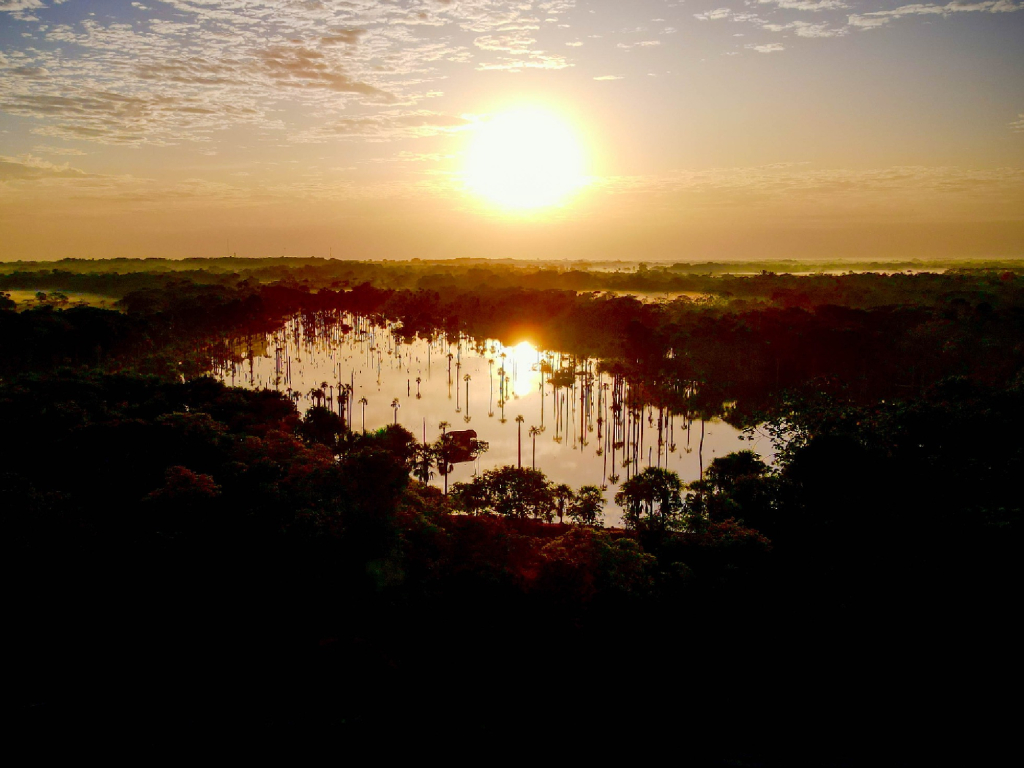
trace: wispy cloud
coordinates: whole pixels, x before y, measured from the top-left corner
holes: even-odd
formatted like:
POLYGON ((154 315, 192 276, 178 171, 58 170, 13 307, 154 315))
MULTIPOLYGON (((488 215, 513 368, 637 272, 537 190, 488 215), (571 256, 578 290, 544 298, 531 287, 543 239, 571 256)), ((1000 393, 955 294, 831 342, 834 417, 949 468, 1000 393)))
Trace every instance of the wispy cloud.
POLYGON ((757 0, 758 4, 765 5, 773 5, 779 8, 790 10, 809 11, 815 12, 847 8, 849 6, 840 0, 757 0))
POLYGON ((87 178, 91 175, 68 164, 55 164, 30 154, 26 154, 15 157, 0 156, 0 182, 19 181, 35 181, 47 179, 80 179, 87 178))
POLYGON ((721 7, 716 9, 711 10, 700 13, 694 14, 694 18, 703 21, 717 20, 729 18, 734 12, 729 8, 721 7))
MULTIPOLYGON (((747 0, 746 5, 768 9, 768 18, 744 11, 738 12, 728 7, 721 7, 693 14, 698 21, 718 21, 727 20, 738 23, 748 23, 770 32, 779 33, 792 33, 801 38, 831 38, 844 36, 853 30, 865 30, 883 26, 895 19, 913 16, 929 17, 968 13, 1008 13, 1020 10, 1024 5, 1020 0, 979 0, 975 2, 956 1, 945 4, 910 4, 891 9, 838 16, 830 13, 830 21, 823 21, 819 18, 776 20, 772 12, 780 10, 818 14, 848 9, 850 5, 842 0, 747 0)), ((759 51, 767 46, 746 46, 759 51)))
POLYGON ((32 152, 38 154, 45 154, 63 156, 85 156, 87 153, 79 149, 70 147, 59 147, 42 145, 38 145, 32 148, 32 152))
POLYGON ((774 32, 778 32, 792 30, 798 37, 811 38, 820 38, 837 37, 847 34, 848 30, 844 27, 831 27, 826 23, 812 23, 799 20, 781 24, 773 23, 762 23, 762 28, 774 32))
POLYGON ((870 12, 862 14, 853 14, 848 17, 848 22, 851 26, 866 29, 879 27, 894 19, 910 16, 948 16, 961 13, 1005 13, 1019 11, 1024 5, 1013 0, 984 0, 980 2, 951 2, 944 5, 932 4, 911 4, 888 10, 870 12))
POLYGON ((342 139, 358 139, 381 142, 407 138, 425 137, 471 129, 475 124, 471 117, 448 115, 427 110, 405 111, 391 111, 382 113, 340 118, 297 133, 292 137, 294 141, 303 143, 342 139))
MULTIPOLYGON (((564 44, 576 39, 560 21, 575 5, 567 0, 417 0, 324 2, 320 0, 157 0, 145 4, 137 2, 105 15, 82 13, 77 21, 66 13, 24 31, 34 41, 0 51, 0 111, 37 120, 39 135, 117 144, 169 144, 207 140, 225 128, 247 124, 278 139, 292 133, 289 123, 329 122, 353 111, 415 105, 434 94, 455 67, 483 70, 563 69, 574 65, 564 44), (285 113, 277 106, 285 99, 294 106, 285 113), (545 33, 548 48, 538 44, 538 32, 545 33), (550 44, 557 44, 565 54, 551 53, 550 44)), ((40 0, 0 0, 0 10, 28 24, 27 11, 45 16, 50 9, 40 0)))

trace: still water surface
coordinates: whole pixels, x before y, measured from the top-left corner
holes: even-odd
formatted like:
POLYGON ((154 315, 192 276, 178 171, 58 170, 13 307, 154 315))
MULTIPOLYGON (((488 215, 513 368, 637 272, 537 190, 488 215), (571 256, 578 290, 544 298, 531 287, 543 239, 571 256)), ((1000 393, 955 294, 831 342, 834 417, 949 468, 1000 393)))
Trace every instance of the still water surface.
MULTIPOLYGON (((526 339, 510 345, 498 340, 402 338, 400 326, 375 324, 364 318, 343 315, 327 322, 294 318, 274 334, 236 341, 234 360, 221 367, 216 375, 227 384, 280 391, 292 397, 301 413, 317 402, 351 419, 352 429, 370 431, 397 422, 422 441, 433 442, 441 435, 441 422, 447 422, 447 431, 473 429, 490 447, 474 461, 455 465, 448 484, 469 480, 477 473, 506 464, 533 465, 552 481, 572 486, 597 485, 606 491, 605 525, 620 526, 622 512, 612 499, 623 481, 648 465, 662 466, 677 472, 685 483, 695 481, 714 457, 749 448, 770 459, 770 443, 761 437, 751 442, 739 441, 740 431, 715 418, 705 423, 655 409, 631 410, 629 385, 600 370, 598 363, 536 348, 526 339), (341 396, 347 385, 352 396, 341 396)), ((444 478, 437 474, 430 483, 443 488, 444 478)))

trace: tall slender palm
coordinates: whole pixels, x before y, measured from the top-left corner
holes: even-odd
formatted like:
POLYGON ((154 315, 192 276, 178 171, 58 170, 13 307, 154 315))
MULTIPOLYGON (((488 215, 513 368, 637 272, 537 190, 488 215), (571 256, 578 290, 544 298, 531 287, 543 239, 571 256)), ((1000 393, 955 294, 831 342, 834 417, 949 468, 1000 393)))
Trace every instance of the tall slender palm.
MULTIPOLYGON (((354 387, 353 383, 346 383, 341 386, 345 407, 345 418, 349 425, 349 429, 351 429, 352 413, 351 414, 352 398, 354 387)), ((340 405, 339 406, 339 410, 341 410, 340 405)))
POLYGON ((416 394, 417 399, 421 399, 420 387, 422 379, 422 378, 418 376, 415 381, 416 381, 417 385, 417 396, 416 394))
POLYGON ((521 431, 522 425, 524 421, 524 417, 521 414, 516 416, 515 420, 518 425, 518 468, 522 469, 521 450, 521 431))
POLYGON ((397 425, 397 414, 398 410, 401 406, 398 398, 397 397, 392 400, 391 406, 394 410, 394 424, 397 425))
POLYGON ((468 373, 464 375, 464 381, 466 385, 466 413, 468 419, 469 413, 469 384, 471 380, 471 376, 468 373))
POLYGON ((439 449, 437 452, 437 461, 439 470, 444 478, 444 495, 447 496, 448 490, 448 478, 449 470, 448 453, 446 449, 447 443, 445 439, 446 431, 450 424, 446 421, 441 421, 438 426, 442 433, 439 449))
POLYGON ((530 426, 528 433, 532 440, 532 468, 536 470, 536 437, 542 432, 541 428, 534 426, 530 426))
POLYGON ((368 403, 367 397, 364 397, 359 400, 361 406, 362 416, 362 431, 365 435, 365 408, 368 403))

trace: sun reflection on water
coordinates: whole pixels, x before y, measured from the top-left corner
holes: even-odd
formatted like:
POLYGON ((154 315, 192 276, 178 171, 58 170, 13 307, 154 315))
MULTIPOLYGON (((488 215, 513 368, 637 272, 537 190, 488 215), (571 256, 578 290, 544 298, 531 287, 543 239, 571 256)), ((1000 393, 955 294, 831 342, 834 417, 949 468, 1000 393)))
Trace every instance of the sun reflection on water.
MULTIPOLYGON (((280 391, 292 399, 301 413, 318 403, 344 415, 353 430, 374 430, 391 423, 401 424, 419 440, 434 442, 443 430, 472 430, 491 447, 474 462, 458 463, 448 482, 465 482, 480 471, 518 462, 541 469, 552 482, 603 487, 606 500, 605 524, 619 525, 621 513, 612 500, 619 484, 647 464, 672 468, 688 483, 700 477, 699 421, 694 438, 683 414, 663 426, 656 408, 628 427, 628 408, 615 412, 613 377, 601 372, 595 361, 541 349, 525 339, 508 346, 496 340, 403 337, 398 326, 376 326, 365 319, 346 315, 316 326, 295 318, 273 335, 236 340, 234 362, 223 365, 217 375, 228 384, 280 391)), ((703 455, 704 467, 716 456, 751 446, 737 441, 740 432, 717 420, 706 430, 703 455)), ((444 479, 435 475, 431 483, 440 488, 444 479)), ((619 396, 629 397, 627 385, 619 396)))

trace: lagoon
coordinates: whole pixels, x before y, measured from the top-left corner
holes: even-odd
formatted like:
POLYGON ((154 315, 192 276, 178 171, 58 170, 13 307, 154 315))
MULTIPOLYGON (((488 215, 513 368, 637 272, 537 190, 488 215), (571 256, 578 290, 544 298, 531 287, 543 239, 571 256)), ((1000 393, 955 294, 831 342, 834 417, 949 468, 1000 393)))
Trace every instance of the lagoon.
MULTIPOLYGON (((620 484, 646 466, 661 466, 677 472, 685 483, 695 481, 714 457, 749 448, 770 459, 770 441, 755 434, 752 441, 730 424, 640 403, 639 385, 616 375, 598 360, 579 358, 554 350, 539 349, 528 339, 474 339, 463 335, 405 336, 400 324, 340 313, 330 316, 294 316, 275 332, 233 340, 231 356, 216 367, 215 375, 229 385, 280 391, 293 399, 300 413, 319 403, 347 418, 352 429, 371 431, 396 422, 422 441, 435 442, 444 430, 474 430, 490 447, 473 461, 456 464, 448 479, 449 485, 471 479, 477 473, 502 465, 536 466, 552 481, 572 486, 597 485, 606 493, 605 526, 621 526, 622 511, 612 500, 620 484)), ((443 488, 444 478, 437 474, 430 484, 443 488)))

